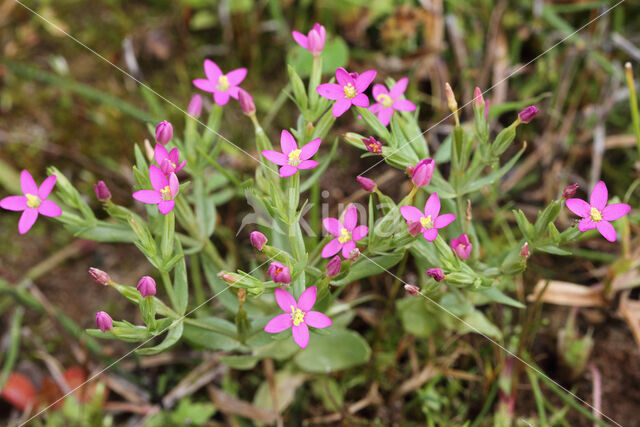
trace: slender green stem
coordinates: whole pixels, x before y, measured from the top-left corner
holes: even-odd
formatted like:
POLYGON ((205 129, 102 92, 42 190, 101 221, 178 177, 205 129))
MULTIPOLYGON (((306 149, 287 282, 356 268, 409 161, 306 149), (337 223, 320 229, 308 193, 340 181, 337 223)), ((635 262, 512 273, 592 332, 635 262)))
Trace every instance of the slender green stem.
POLYGON ((629 100, 630 104, 631 114, 634 131, 636 137, 638 148, 638 153, 640 157, 640 115, 634 81, 632 67, 630 63, 626 63, 625 66, 626 75, 626 79, 629 90, 630 95, 629 100))
POLYGON ((162 270, 161 275, 163 284, 166 292, 171 303, 172 308, 175 310, 177 306, 177 302, 172 282, 168 273, 163 271, 162 270))
POLYGON ((313 56, 313 61, 311 74, 309 82, 308 91, 309 106, 311 111, 315 110, 319 96, 316 89, 321 82, 322 70, 322 59, 321 55, 313 56))
POLYGON ((535 400, 539 418, 541 427, 544 427, 548 425, 548 423, 544 406, 544 397, 539 386, 538 380, 536 376, 532 372, 529 368, 526 372, 529 378, 535 400))
POLYGON ((162 258, 165 262, 169 260, 173 252, 174 245, 175 231, 175 215, 172 209, 172 211, 165 215, 164 216, 164 225, 162 238, 161 243, 161 254, 162 258))
POLYGON ((21 305, 15 309, 10 329, 10 344, 6 356, 0 377, 0 391, 4 386, 6 381, 10 373, 12 372, 18 357, 20 342, 20 330, 24 313, 24 309, 21 305))

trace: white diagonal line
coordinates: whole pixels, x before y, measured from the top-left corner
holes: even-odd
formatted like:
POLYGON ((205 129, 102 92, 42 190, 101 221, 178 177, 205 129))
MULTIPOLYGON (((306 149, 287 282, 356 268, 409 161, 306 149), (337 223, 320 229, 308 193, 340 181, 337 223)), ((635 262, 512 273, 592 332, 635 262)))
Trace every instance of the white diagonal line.
MULTIPOLYGON (((492 343, 536 372, 546 378, 567 393, 576 399, 618 426, 622 427, 620 424, 585 401, 555 381, 538 369, 525 361, 515 354, 504 347, 493 339, 486 335, 470 324, 443 306, 438 303, 428 296, 420 292, 420 295, 435 305, 446 313, 450 315, 478 334, 482 336, 492 343)), ((361 253, 360 256, 364 256, 368 260, 375 264, 380 268, 388 273, 397 280, 405 285, 409 285, 409 284, 379 264, 374 260, 361 253)))
MULTIPOLYGON (((531 60, 518 68, 510 74, 487 89, 482 94, 483 96, 499 85, 503 83, 545 55, 553 49, 561 44, 588 26, 610 12, 626 0, 621 0, 609 8, 596 17, 592 19, 581 27, 559 41, 531 60)), ((393 151, 358 175, 360 177, 381 163, 385 162, 385 159, 392 156, 397 152, 445 121, 476 100, 476 96, 474 98, 463 105, 454 112, 451 113, 424 131, 393 151)))

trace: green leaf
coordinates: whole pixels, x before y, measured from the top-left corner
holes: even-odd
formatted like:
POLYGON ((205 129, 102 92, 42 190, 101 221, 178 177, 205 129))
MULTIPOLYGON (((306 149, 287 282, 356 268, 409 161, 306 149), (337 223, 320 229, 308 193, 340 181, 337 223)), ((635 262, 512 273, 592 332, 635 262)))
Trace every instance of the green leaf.
MULTIPOLYGON (((286 371, 281 371, 275 374, 276 391, 278 406, 278 413, 284 411, 295 399, 297 390, 302 386, 307 376, 303 374, 286 371)), ((264 409, 273 410, 274 406, 272 399, 269 384, 265 380, 259 387, 254 397, 254 405, 264 409)))
POLYGON ((551 254, 563 256, 571 255, 572 253, 571 252, 557 247, 552 245, 546 245, 548 246, 536 247, 535 248, 535 249, 551 254))
POLYGON ((460 328, 457 329, 462 333, 467 333, 471 332, 475 333, 479 333, 498 340, 502 339, 502 332, 492 323, 487 318, 480 310, 474 310, 474 311, 466 315, 462 318, 466 324, 462 324, 460 328))
MULTIPOLYGON (((173 285, 176 299, 176 309, 180 315, 185 313, 188 303, 188 283, 186 265, 184 255, 175 266, 173 285)), ((181 247, 178 248, 181 252, 181 247)))
POLYGON ((524 152, 526 148, 526 145, 504 165, 499 169, 483 177, 465 185, 460 195, 473 192, 480 190, 484 186, 492 184, 506 174, 515 164, 520 157, 524 152))
POLYGON ((428 305, 431 304, 427 299, 419 297, 411 297, 398 300, 396 304, 404 330, 409 333, 417 337, 429 337, 438 327, 438 323, 428 305))
POLYGON ((143 348, 136 350, 136 354, 141 355, 151 355, 160 353, 166 350, 172 346, 182 337, 184 326, 183 320, 180 320, 177 325, 171 328, 165 338, 161 343, 156 346, 147 348, 143 348))
POLYGON ((358 260, 353 265, 346 276, 343 279, 331 282, 332 285, 337 286, 343 286, 363 278, 372 276, 389 269, 397 264, 402 258, 404 254, 404 251, 396 252, 370 258, 361 255, 358 260))
MULTIPOLYGON (((239 348, 242 345, 237 341, 229 336, 216 332, 188 324, 184 327, 184 338, 194 347, 202 349, 229 351, 239 348)), ((231 328, 232 331, 237 330, 234 324, 225 320, 216 318, 197 319, 208 324, 208 322, 214 323, 218 326, 231 328)))
POLYGON ((320 373, 324 374, 341 370, 364 364, 369 360, 371 354, 371 350, 365 339, 357 333, 347 329, 333 327, 328 330, 329 334, 325 335, 312 334, 308 347, 299 353, 293 358, 299 368, 307 372, 320 373))
POLYGON ((514 299, 506 295, 496 288, 480 288, 477 292, 485 297, 490 300, 496 302, 514 307, 523 309, 526 306, 514 299))
POLYGON ((220 359, 221 362, 231 368, 241 370, 249 370, 255 367, 255 366, 260 359, 260 357, 247 355, 232 355, 228 356, 222 356, 220 359))

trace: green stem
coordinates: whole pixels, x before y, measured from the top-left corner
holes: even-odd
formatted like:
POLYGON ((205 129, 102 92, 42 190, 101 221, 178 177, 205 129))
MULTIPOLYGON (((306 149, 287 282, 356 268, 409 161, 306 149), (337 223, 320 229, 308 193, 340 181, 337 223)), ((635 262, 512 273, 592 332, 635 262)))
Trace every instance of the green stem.
POLYGON ((318 94, 316 89, 321 82, 322 70, 322 59, 321 55, 313 56, 313 61, 310 79, 309 82, 308 90, 309 106, 311 111, 315 111, 318 99, 318 94))
POLYGON ((526 372, 529 378, 537 408, 538 414, 540 421, 540 426, 544 427, 548 425, 548 423, 544 406, 544 397, 540 389, 539 385, 538 380, 531 370, 527 368, 526 372))
POLYGON ((172 254, 174 245, 175 223, 175 215, 172 209, 172 211, 165 215, 164 216, 164 225, 161 243, 161 255, 164 262, 168 261, 172 254))
POLYGON ((184 323, 192 325, 200 328, 206 330, 214 332, 219 333, 237 340, 237 335, 234 328, 233 330, 216 326, 216 325, 208 322, 204 322, 198 319, 189 318, 185 318, 184 323))
POLYGON ((23 306, 19 306, 15 309, 10 329, 10 343, 8 351, 6 354, 6 358, 0 376, 0 390, 2 390, 8 377, 13 370, 18 357, 20 342, 20 331, 24 310, 23 306))
POLYGON ((166 292, 171 303, 172 308, 175 310, 177 306, 177 302, 172 282, 168 273, 169 272, 162 271, 161 274, 163 284, 166 292))
MULTIPOLYGON (((294 260, 297 263, 303 260, 305 256, 306 250, 299 222, 297 216, 297 208, 299 203, 300 179, 299 173, 297 173, 288 180, 287 185, 288 215, 288 235, 294 260)), ((293 283, 294 296, 299 297, 305 289, 305 275, 303 270, 293 283)))
POLYGON ((629 99, 632 119, 634 131, 636 137, 638 148, 638 153, 640 157, 640 114, 637 99, 635 87, 633 77, 632 65, 628 62, 625 66, 626 75, 626 79, 630 94, 630 98, 629 99))

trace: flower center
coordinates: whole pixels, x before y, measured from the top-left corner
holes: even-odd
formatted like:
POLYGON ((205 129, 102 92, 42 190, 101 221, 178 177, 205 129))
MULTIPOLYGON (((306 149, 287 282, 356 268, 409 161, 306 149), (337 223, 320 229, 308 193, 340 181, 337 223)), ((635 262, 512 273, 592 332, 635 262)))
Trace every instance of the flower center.
POLYGON ((602 215, 600 211, 596 208, 595 207, 591 207, 590 214, 591 218, 594 222, 598 222, 602 220, 602 215))
POLYGON ((351 99, 355 97, 356 95, 356 91, 354 86, 350 83, 349 83, 343 87, 343 89, 345 97, 351 99))
POLYGON ((420 218, 420 222, 423 228, 428 229, 432 228, 433 224, 433 222, 430 215, 429 216, 420 218))
POLYGON ((27 206, 31 208, 38 208, 42 202, 40 198, 36 195, 30 194, 26 194, 27 200, 27 206))
POLYGON ((301 149, 291 151, 288 155, 288 162, 290 166, 298 166, 301 162, 300 158, 299 157, 301 153, 301 149))
POLYGON ((220 76, 218 81, 217 88, 220 91, 227 91, 230 85, 228 79, 225 75, 221 75, 223 76, 220 76))
POLYGON ((170 200, 172 199, 170 187, 168 186, 166 186, 160 190, 162 197, 163 200, 170 200))
POLYGON ((291 306, 290 306, 292 311, 291 314, 292 319, 295 326, 297 326, 301 323, 303 323, 305 314, 300 308, 296 309, 293 305, 291 306))
POLYGON ((384 107, 390 107, 393 105, 393 101, 391 97, 389 95, 385 94, 381 94, 376 98, 378 102, 382 103, 384 107))
POLYGON ((347 230, 346 228, 342 228, 340 231, 341 235, 338 239, 341 244, 343 244, 351 240, 352 238, 352 233, 347 230))
POLYGON ((374 143, 370 143, 369 146, 370 150, 374 153, 378 153, 380 152, 380 148, 378 144, 374 143))

